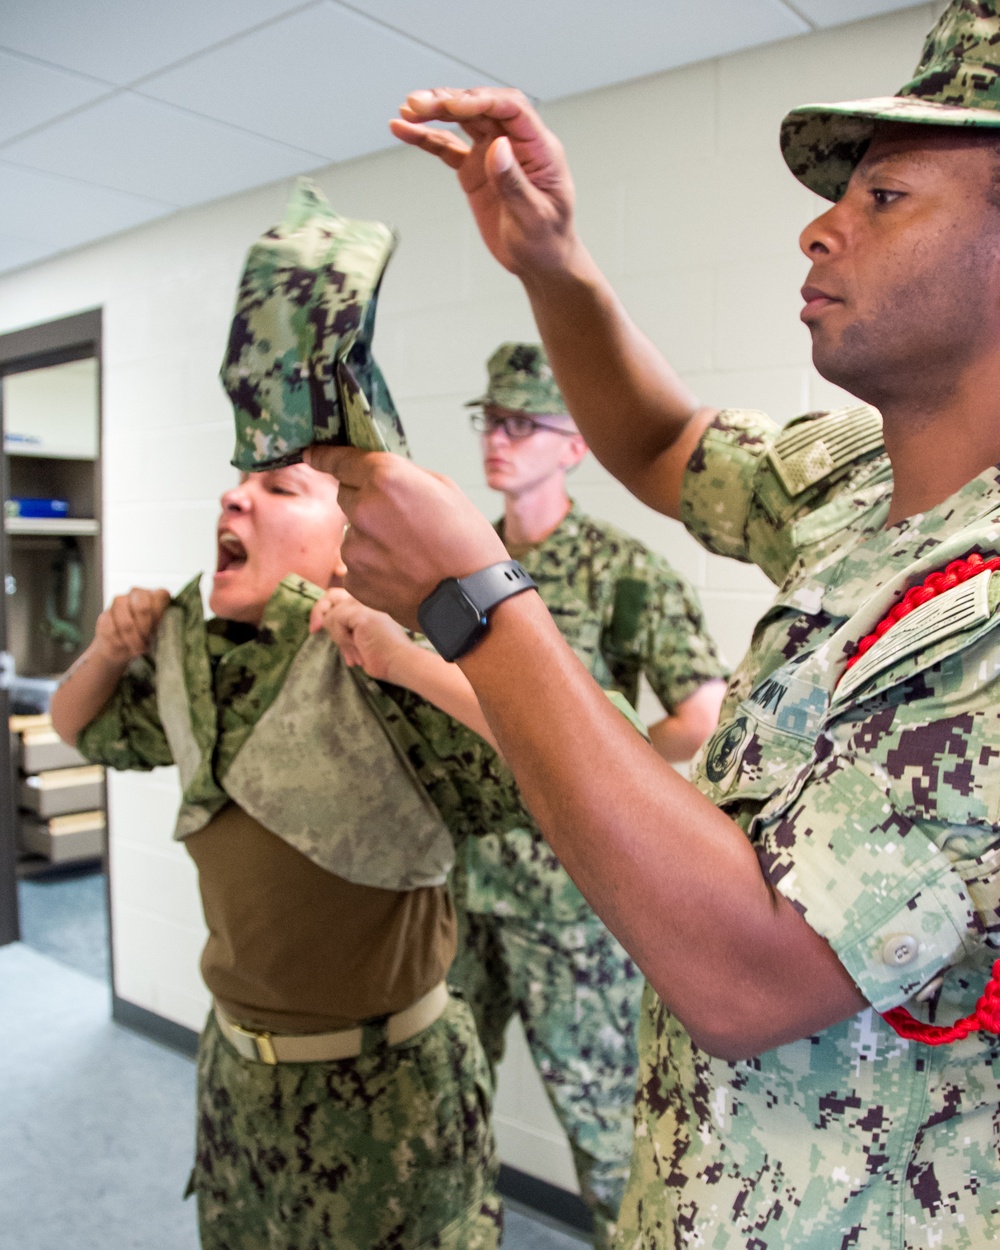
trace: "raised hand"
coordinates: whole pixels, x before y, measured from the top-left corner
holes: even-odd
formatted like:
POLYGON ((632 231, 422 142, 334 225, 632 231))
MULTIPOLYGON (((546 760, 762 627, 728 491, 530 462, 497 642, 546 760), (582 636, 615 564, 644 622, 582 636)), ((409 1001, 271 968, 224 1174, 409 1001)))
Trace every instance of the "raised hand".
POLYGON ((93 649, 111 664, 125 664, 148 651, 159 623, 170 601, 170 593, 164 589, 133 588, 126 594, 116 596, 106 610, 100 614, 96 623, 93 649))
POLYGON ((435 156, 456 171, 487 247, 504 268, 525 279, 536 270, 559 269, 569 264, 578 245, 573 226, 574 189, 561 143, 544 125, 526 97, 516 89, 476 88, 467 90, 439 89, 413 92, 400 110, 400 117, 389 122, 394 136, 435 156), (472 142, 466 143, 455 133, 429 127, 431 121, 457 122, 472 142))

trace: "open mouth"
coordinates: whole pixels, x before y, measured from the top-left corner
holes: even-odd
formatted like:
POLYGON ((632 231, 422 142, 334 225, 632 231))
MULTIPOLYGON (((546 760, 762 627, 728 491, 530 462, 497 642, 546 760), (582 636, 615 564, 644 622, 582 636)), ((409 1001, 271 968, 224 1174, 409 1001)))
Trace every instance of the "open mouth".
POLYGON ((222 573, 240 569, 245 565, 248 557, 246 549, 241 541, 232 531, 222 530, 218 536, 217 572, 222 573))

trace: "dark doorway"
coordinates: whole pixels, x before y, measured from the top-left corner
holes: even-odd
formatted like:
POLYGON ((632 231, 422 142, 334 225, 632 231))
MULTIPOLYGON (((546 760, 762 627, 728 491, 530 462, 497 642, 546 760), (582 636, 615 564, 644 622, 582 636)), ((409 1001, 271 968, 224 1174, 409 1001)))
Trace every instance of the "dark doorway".
MULTIPOLYGON (((88 311, 0 336, 0 426, 4 435, 2 483, 4 534, 0 549, 0 587, 4 590, 0 622, 0 724, 10 724, 11 712, 33 712, 24 702, 44 697, 45 680, 35 682, 34 674, 56 672, 72 662, 74 650, 62 641, 51 647, 54 632, 36 629, 39 615, 55 618, 47 624, 90 626, 103 594, 101 583, 99 437, 101 334, 101 310, 88 311), (93 448, 63 452, 39 439, 26 441, 11 428, 12 394, 23 392, 31 375, 60 377, 81 367, 90 371, 96 396, 97 428, 93 448), (10 500, 30 495, 67 497, 72 501, 64 525, 56 518, 25 515, 23 506, 10 500), (57 593, 60 565, 73 565, 71 582, 85 586, 86 605, 73 608, 74 622, 63 622, 68 596, 57 593), (17 659, 25 679, 10 680, 17 659)), ((94 932, 102 932, 106 964, 108 923, 105 840, 91 844, 91 854, 64 858, 26 847, 25 824, 25 778, 18 773, 22 737, 11 737, 5 759, 0 751, 0 946, 27 936, 21 920, 27 921, 33 943, 54 956, 60 944, 58 912, 64 913, 70 928, 81 923, 80 905, 91 914, 86 921, 90 950, 84 958, 93 969, 101 967, 101 953, 93 951, 94 932), (55 917, 45 920, 35 898, 40 884, 68 883, 60 895, 55 917), (18 877, 36 893, 25 896, 24 917, 19 906, 18 877)))

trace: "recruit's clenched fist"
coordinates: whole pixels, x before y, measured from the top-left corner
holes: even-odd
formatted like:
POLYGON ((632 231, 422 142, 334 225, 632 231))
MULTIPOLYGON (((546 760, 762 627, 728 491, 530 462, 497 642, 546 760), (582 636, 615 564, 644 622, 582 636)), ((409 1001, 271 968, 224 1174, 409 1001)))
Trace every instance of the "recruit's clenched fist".
POLYGON ((326 631, 339 649, 348 665, 361 667, 369 676, 378 680, 393 680, 393 660, 404 650, 414 645, 406 631, 387 614, 365 606, 342 588, 330 588, 314 605, 310 618, 310 632, 326 631))
POLYGON ((492 525, 451 480, 419 467, 400 456, 335 446, 312 446, 303 454, 311 467, 331 473, 340 481, 339 502, 350 523, 341 551, 348 569, 346 589, 366 605, 384 611, 408 628, 417 628, 417 606, 447 577, 461 577, 508 558, 508 554, 492 525))
POLYGON ((148 651, 160 621, 170 601, 170 593, 164 589, 133 588, 127 593, 115 597, 109 606, 97 619, 93 647, 108 663, 125 664, 148 651))

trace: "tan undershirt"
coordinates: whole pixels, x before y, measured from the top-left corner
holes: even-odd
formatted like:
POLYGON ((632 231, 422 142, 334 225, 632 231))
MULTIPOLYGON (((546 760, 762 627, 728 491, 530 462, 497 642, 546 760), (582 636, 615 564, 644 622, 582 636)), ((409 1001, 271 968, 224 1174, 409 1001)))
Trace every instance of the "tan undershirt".
POLYGON ((400 892, 353 884, 322 869, 258 823, 234 803, 229 805, 201 830, 184 840, 199 870, 203 908, 210 934, 200 962, 204 981, 225 1013, 244 1026, 288 1033, 314 1033, 350 1028, 361 1022, 405 1009, 443 979, 455 955, 455 917, 447 886, 400 892))

